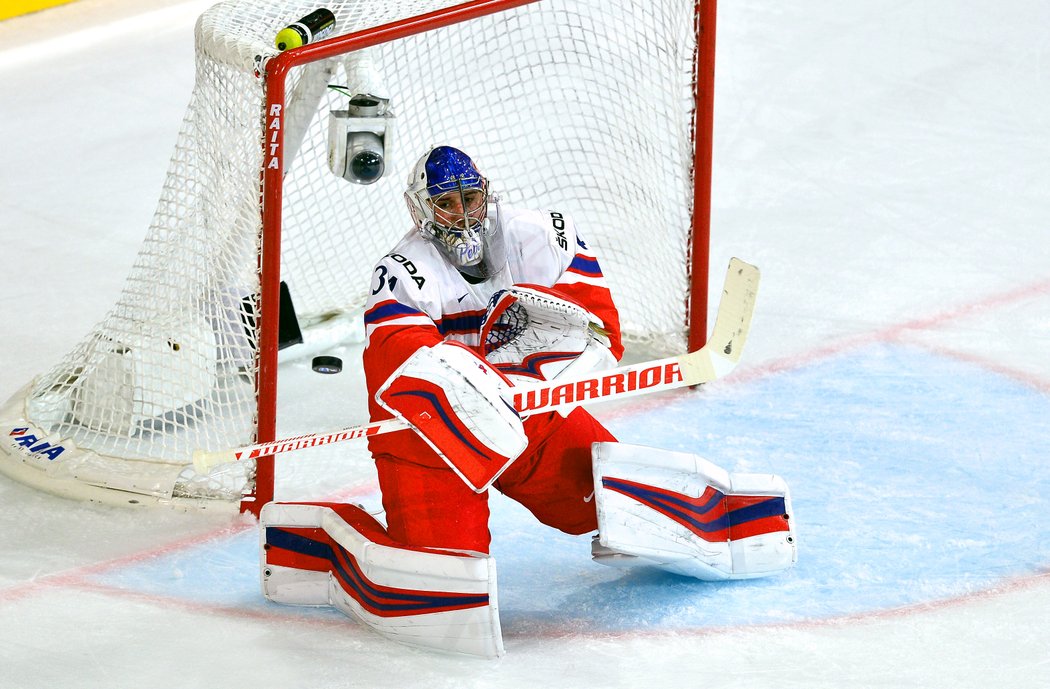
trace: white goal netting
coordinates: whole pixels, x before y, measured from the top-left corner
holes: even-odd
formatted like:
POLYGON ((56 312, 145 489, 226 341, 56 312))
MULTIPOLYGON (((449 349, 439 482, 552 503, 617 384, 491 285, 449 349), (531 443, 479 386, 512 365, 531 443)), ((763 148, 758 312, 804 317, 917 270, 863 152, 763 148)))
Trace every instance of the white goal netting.
MULTIPOLYGON (((332 321, 339 314, 354 314, 364 302, 373 265, 411 225, 402 194, 409 167, 429 146, 448 143, 468 151, 507 204, 555 208, 573 215, 583 236, 598 252, 620 308, 626 342, 657 350, 684 351, 692 190, 695 12, 693 0, 546 0, 294 69, 287 83, 281 270, 303 327, 332 321), (328 170, 329 111, 346 108, 347 96, 330 84, 389 98, 394 125, 387 137, 387 174, 373 186, 350 184, 328 170)), ((0 465, 24 480, 75 495, 111 490, 152 500, 213 497, 235 502, 253 477, 248 463, 202 478, 189 467, 194 448, 220 449, 253 442, 257 419, 258 314, 270 305, 259 303, 260 173, 263 163, 265 83, 259 73, 277 52, 272 41, 278 30, 321 6, 317 2, 232 0, 209 9, 196 25, 197 78, 154 219, 117 305, 67 357, 36 379, 2 410, 11 432, 0 465)), ((343 0, 323 4, 336 15, 336 36, 355 32, 458 4, 436 0, 343 0)))

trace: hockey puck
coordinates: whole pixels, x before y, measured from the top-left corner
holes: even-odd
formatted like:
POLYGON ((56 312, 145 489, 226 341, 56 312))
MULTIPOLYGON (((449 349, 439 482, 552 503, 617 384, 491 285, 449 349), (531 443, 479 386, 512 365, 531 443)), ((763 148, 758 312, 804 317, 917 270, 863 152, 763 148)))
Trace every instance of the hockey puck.
POLYGON ((341 372, 342 368, 342 360, 334 356, 318 356, 313 358, 312 363, 312 367, 315 372, 326 374, 335 374, 341 372))

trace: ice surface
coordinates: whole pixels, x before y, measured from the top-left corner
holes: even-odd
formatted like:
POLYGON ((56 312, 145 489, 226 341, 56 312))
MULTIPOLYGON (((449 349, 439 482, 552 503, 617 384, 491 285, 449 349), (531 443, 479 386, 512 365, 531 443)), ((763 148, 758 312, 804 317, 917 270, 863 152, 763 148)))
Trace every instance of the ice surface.
MULTIPOLYGON (((945 0, 778 3, 739 0, 719 6, 712 281, 732 255, 760 265, 764 276, 748 350, 733 377, 696 390, 594 410, 624 440, 696 452, 732 470, 779 472, 792 488, 801 541, 799 566, 782 576, 749 582, 707 584, 653 571, 616 571, 590 563, 587 539, 554 534, 509 500, 493 496, 493 529, 507 657, 495 662, 445 657, 395 646, 332 611, 278 607, 263 601, 256 578, 256 531, 252 520, 211 515, 126 511, 63 501, 0 478, 0 687, 231 687, 251 685, 333 687, 1050 687, 1050 470, 1050 200, 1050 5, 1039 0, 1009 0, 995 4, 945 0)), ((207 2, 84 1, 0 24, 0 147, 0 307, 0 398, 6 398, 65 354, 113 305, 151 217, 193 78, 192 23, 207 2)), ((356 347, 346 347, 341 376, 318 376, 302 361, 281 366, 282 430, 298 430, 307 397, 313 422, 333 429, 363 418, 356 347)), ((359 448, 312 451, 281 465, 281 499, 330 497, 379 504, 368 459, 359 448)))

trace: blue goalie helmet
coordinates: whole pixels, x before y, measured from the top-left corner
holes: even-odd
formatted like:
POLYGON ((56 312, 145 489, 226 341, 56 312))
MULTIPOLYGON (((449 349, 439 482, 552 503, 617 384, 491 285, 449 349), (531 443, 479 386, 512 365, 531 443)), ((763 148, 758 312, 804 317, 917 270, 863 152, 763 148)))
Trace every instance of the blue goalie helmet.
POLYGON ((476 279, 487 279, 502 270, 506 261, 497 203, 489 197, 489 182, 479 171, 470 157, 460 150, 449 146, 438 146, 430 150, 417 161, 409 175, 405 196, 411 215, 419 233, 434 245, 446 260, 463 274, 476 279), (496 212, 490 214, 490 200, 496 212))

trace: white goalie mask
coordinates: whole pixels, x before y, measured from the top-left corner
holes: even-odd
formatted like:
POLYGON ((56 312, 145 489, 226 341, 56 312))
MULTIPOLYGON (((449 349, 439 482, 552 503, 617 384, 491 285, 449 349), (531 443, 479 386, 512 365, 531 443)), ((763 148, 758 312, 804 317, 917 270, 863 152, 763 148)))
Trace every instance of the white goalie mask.
POLYGON ((447 146, 440 146, 430 150, 417 161, 409 176, 405 197, 411 215, 420 234, 434 245, 449 263, 464 275, 484 281, 500 272, 507 263, 496 198, 490 198, 488 180, 480 174, 472 160, 460 150, 447 146), (490 200, 497 211, 489 214, 490 200))

